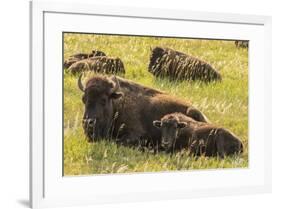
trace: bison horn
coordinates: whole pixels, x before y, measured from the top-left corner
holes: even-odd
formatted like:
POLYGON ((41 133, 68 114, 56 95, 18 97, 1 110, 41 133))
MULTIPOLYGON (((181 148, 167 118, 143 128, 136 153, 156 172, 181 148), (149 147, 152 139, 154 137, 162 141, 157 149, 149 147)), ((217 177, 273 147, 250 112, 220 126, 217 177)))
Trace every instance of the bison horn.
POLYGON ((81 80, 82 76, 82 75, 81 73, 78 79, 78 86, 81 91, 84 92, 85 90, 81 80))
POLYGON ((111 92, 115 92, 119 89, 120 85, 118 80, 115 75, 112 80, 116 81, 115 82, 115 84, 111 91, 111 92))

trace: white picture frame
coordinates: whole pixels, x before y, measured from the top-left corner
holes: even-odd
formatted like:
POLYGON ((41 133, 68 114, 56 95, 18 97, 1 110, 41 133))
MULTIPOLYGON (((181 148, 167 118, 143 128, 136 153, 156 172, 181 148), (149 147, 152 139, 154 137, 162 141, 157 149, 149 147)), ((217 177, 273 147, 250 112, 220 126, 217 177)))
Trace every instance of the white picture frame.
POLYGON ((31 24, 30 33, 31 44, 30 49, 31 60, 30 65, 30 128, 30 201, 32 209, 53 206, 63 206, 120 202, 146 201, 168 199, 256 193, 271 192, 271 17, 263 16, 229 14, 151 9, 144 9, 77 4, 72 4, 53 2, 30 2, 30 9, 31 24), (62 120, 61 115, 61 93, 58 89, 61 85, 61 62, 62 58, 60 32, 69 30, 80 32, 96 32, 126 34, 175 36, 205 38, 215 38, 250 40, 249 55, 250 64, 249 69, 249 133, 250 145, 249 168, 245 169, 216 170, 177 172, 109 175, 78 177, 63 177, 62 170, 61 128, 62 120), (178 30, 181 26, 188 27, 193 30, 178 30), (116 24, 124 25, 120 31, 116 28, 116 24), (112 27, 102 27, 100 23, 112 25, 112 27), (170 30, 163 30, 168 25, 170 30), (195 183, 200 180, 200 184, 195 183))

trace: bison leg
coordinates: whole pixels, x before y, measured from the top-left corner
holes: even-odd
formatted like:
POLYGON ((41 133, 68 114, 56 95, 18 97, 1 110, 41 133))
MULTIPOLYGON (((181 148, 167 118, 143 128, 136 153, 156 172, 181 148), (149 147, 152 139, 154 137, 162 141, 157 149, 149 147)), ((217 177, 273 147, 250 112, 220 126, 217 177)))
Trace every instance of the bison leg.
POLYGON ((198 156, 200 155, 200 151, 199 148, 200 150, 199 141, 200 140, 196 139, 198 138, 193 136, 193 138, 189 140, 191 140, 189 147, 189 152, 190 150, 189 155, 192 157, 198 156))
POLYGON ((220 158, 224 158, 225 156, 224 142, 224 138, 221 133, 218 133, 218 135, 215 139, 216 141, 216 145, 217 153, 220 158))

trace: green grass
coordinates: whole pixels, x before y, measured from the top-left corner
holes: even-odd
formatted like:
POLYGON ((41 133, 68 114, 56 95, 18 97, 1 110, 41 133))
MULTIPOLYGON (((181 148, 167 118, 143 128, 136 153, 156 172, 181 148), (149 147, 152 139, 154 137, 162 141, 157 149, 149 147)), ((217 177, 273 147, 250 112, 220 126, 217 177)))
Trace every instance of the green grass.
POLYGON ((145 172, 179 170, 200 169, 229 168, 248 167, 248 53, 247 49, 236 48, 233 41, 200 40, 184 39, 140 37, 116 36, 111 36, 80 34, 64 34, 64 59, 72 54, 80 52, 89 52, 93 49, 104 51, 108 56, 119 57, 124 63, 126 70, 125 78, 159 89, 177 97, 189 101, 205 113, 212 123, 222 126, 230 130, 240 137, 245 147, 245 151, 241 156, 228 157, 224 159, 201 157, 197 159, 189 157, 185 151, 172 156, 164 153, 154 154, 149 151, 141 152, 135 149, 119 146, 111 142, 106 141, 96 142, 92 144, 86 142, 81 125, 81 120, 84 109, 81 99, 82 93, 77 87, 77 77, 64 73, 64 175, 79 175, 134 172, 145 172), (156 79, 147 70, 151 48, 156 46, 169 47, 198 57, 210 63, 222 74, 222 82, 207 84, 196 82, 171 82, 165 79, 156 79))

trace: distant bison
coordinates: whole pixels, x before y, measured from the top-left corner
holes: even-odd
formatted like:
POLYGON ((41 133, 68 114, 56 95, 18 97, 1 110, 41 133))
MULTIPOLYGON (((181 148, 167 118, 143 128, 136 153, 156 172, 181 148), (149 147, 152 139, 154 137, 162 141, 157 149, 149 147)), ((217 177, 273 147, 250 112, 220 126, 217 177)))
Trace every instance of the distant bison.
POLYGON ((152 51, 148 68, 151 73, 157 77, 168 77, 174 80, 200 80, 206 82, 221 80, 221 75, 208 63, 197 58, 172 49, 159 47, 155 47, 152 51))
POLYGON ((110 74, 114 74, 119 73, 124 74, 125 70, 123 62, 119 58, 115 58, 103 56, 99 57, 94 57, 86 59, 81 60, 74 63, 68 68, 68 71, 74 74, 83 72, 84 71, 92 71, 100 73, 110 74))
POLYGON ((162 117, 161 121, 157 120, 153 121, 153 125, 161 130, 161 144, 164 149, 168 152, 172 152, 186 148, 189 148, 191 154, 197 156, 199 155, 224 157, 226 155, 230 155, 237 154, 243 152, 243 146, 240 140, 232 133, 226 129, 205 123, 198 122, 187 116, 181 113, 171 113, 173 114, 168 114, 162 117))
POLYGON ((84 104, 85 108, 83 119, 83 128, 89 142, 92 142, 101 138, 112 139, 121 144, 131 146, 146 146, 151 145, 156 151, 161 139, 161 132, 152 125, 153 121, 164 116, 165 115, 174 112, 179 112, 186 113, 188 109, 193 110, 190 112, 196 112, 196 117, 201 114, 202 114, 199 118, 205 121, 206 117, 198 110, 185 101, 177 99, 165 93, 155 89, 147 87, 125 79, 115 76, 106 76, 96 75, 89 79, 84 87, 81 81, 82 73, 78 80, 78 85, 83 94, 82 100, 84 104))
POLYGON ((236 40, 235 43, 236 47, 247 48, 248 48, 249 42, 250 41, 242 41, 236 40))
POLYGON ((73 57, 71 57, 69 58, 64 61, 64 66, 63 64, 64 68, 68 68, 73 64, 81 60, 81 59, 73 57))
POLYGON ((67 59, 64 62, 64 68, 68 68, 74 63, 81 60, 93 57, 103 56, 107 56, 106 55, 104 52, 97 50, 92 50, 92 52, 88 54, 89 53, 79 53, 72 55, 67 59))

